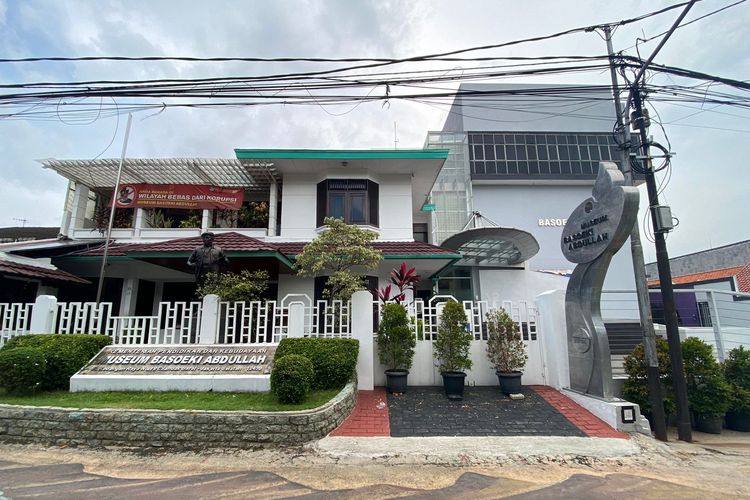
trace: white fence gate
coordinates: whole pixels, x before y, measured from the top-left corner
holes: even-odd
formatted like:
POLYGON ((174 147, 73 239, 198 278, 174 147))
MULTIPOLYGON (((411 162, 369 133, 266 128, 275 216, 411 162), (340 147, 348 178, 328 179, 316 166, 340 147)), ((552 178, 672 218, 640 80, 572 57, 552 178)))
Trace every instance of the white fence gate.
MULTIPOLYGON (((434 342, 437 337, 441 311, 447 301, 457 301, 453 296, 434 296, 426 303, 419 298, 407 306, 413 333, 416 339, 415 356, 409 376, 409 385, 442 385, 442 379, 434 358, 434 342)), ((518 325, 518 329, 524 342, 528 356, 523 379, 524 384, 545 384, 544 365, 544 356, 541 337, 538 327, 538 313, 536 307, 526 301, 513 302, 505 301, 502 306, 518 325)), ((468 327, 473 336, 470 350, 473 366, 467 373, 466 384, 471 385, 497 385, 498 381, 495 372, 486 355, 488 334, 486 319, 486 314, 490 309, 486 301, 462 301, 468 320, 468 327)), ((376 384, 381 385, 385 383, 383 372, 385 367, 381 365, 376 371, 376 384)))

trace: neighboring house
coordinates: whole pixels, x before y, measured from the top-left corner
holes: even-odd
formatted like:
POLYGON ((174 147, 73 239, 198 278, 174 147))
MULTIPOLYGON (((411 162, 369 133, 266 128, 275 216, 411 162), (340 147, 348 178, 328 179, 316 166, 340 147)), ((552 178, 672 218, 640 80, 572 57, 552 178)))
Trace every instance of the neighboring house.
POLYGON ((0 303, 19 302, 33 302, 38 294, 47 293, 59 286, 73 285, 81 286, 89 283, 88 281, 59 269, 47 261, 29 258, 0 251, 0 303))
MULTIPOLYGON (((291 294, 304 294, 312 298, 321 298, 324 279, 297 278, 292 269, 295 255, 322 230, 324 216, 334 216, 378 233, 374 246, 383 252, 384 260, 368 277, 369 287, 383 286, 391 269, 404 261, 423 277, 418 293, 429 294, 434 284, 429 278, 461 257, 456 252, 425 243, 425 229, 430 214, 421 210, 448 154, 446 150, 257 150, 237 149, 233 159, 172 158, 125 159, 117 203, 127 208, 116 208, 103 295, 121 315, 149 315, 160 301, 186 301, 194 299, 194 276, 186 261, 194 248, 201 245, 200 233, 210 231, 216 234, 215 244, 223 248, 233 269, 266 269, 271 277, 269 298, 280 300, 291 294)), ((117 172, 118 160, 47 160, 41 163, 71 181, 60 232, 74 242, 96 242, 92 247, 52 257, 53 264, 92 283, 86 287, 61 285, 56 291, 59 301, 94 300, 103 253, 102 237, 109 219, 109 207, 117 172)))
MULTIPOLYGON (((670 258, 670 266, 675 294, 675 303, 679 323, 684 326, 713 326, 712 310, 723 312, 722 325, 750 326, 750 308, 746 304, 750 297, 750 239, 741 242, 670 258), (722 292, 711 295, 698 290, 714 290, 722 292), (711 303, 711 299, 718 301, 715 305, 711 303), (693 289, 697 292, 687 292, 693 289)), ((650 292, 654 319, 663 323, 663 302, 660 291, 650 292)), ((649 288, 657 289, 659 285, 657 263, 646 264, 646 270, 649 288)))
POLYGON ((0 244, 26 241, 41 240, 46 240, 58 238, 59 228, 55 227, 27 227, 8 227, 0 228, 0 244))
MULTIPOLYGON (((462 84, 441 132, 428 132, 426 148, 446 148, 451 152, 431 194, 432 217, 430 227, 434 243, 453 247, 459 239, 457 250, 464 254, 478 253, 477 259, 465 259, 439 278, 440 291, 456 293, 467 299, 478 297, 488 301, 527 299, 549 289, 566 287, 566 277, 574 266, 564 258, 560 248, 562 230, 571 211, 589 196, 601 161, 620 163, 620 151, 613 135, 614 107, 610 88, 556 85, 504 84, 462 84), (475 211, 482 214, 487 229, 476 236, 458 236, 475 211), (501 228, 491 229, 492 222, 501 228), (525 269, 533 273, 519 273, 525 269)), ((628 241, 613 259, 604 289, 635 289, 628 241)), ((630 318, 637 318, 635 307, 630 318)))

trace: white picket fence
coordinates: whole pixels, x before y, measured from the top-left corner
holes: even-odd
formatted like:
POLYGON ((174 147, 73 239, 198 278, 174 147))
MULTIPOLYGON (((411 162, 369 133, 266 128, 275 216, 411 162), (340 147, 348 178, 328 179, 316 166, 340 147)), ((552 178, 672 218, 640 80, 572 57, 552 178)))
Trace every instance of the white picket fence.
MULTIPOLYGON (((298 328, 294 336, 331 337, 349 337, 351 330, 350 304, 339 301, 313 301, 305 295, 289 295, 280 301, 248 302, 220 302, 215 342, 219 343, 236 344, 273 344, 288 336, 291 329, 298 328)), ((120 316, 112 315, 112 303, 76 302, 53 303, 48 311, 49 317, 45 323, 50 333, 79 334, 97 334, 111 336, 114 344, 134 345, 141 344, 198 344, 204 303, 197 302, 162 302, 158 304, 156 316, 120 316)), ((13 336, 26 334, 32 331, 32 317, 35 308, 47 307, 43 304, 0 303, 0 346, 13 336)), ((44 314, 38 308, 37 314, 44 314)))

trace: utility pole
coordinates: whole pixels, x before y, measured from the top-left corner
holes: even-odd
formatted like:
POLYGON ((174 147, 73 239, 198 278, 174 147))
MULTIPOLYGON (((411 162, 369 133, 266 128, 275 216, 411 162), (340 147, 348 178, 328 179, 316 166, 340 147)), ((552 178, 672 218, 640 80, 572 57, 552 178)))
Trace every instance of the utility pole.
MULTIPOLYGON (((656 438, 662 441, 668 440, 660 380, 660 374, 655 335, 645 272, 645 264, 638 222, 633 225, 630 236, 631 253, 639 310, 640 321, 643 332, 643 340, 647 364, 647 373, 649 392, 649 398, 652 410, 654 431, 656 438)), ((627 183, 634 186, 635 184, 630 165, 630 148, 632 144, 630 131, 623 113, 620 97, 619 85, 615 67, 611 28, 608 24, 603 27, 609 57, 611 81, 618 126, 622 132, 621 165, 627 183)))
POLYGON ((665 221, 665 212, 671 219, 671 212, 660 206, 654 170, 650 160, 650 146, 640 90, 636 83, 631 92, 636 114, 635 126, 639 129, 641 154, 643 162, 649 199, 649 207, 651 214, 654 233, 660 288, 662 294, 674 389, 677 402, 678 418, 677 426, 679 439, 688 442, 692 442, 692 431, 690 422, 686 384, 683 367, 683 358, 681 349, 669 258, 666 244, 665 233, 671 229, 671 220, 665 221))
POLYGON ((652 53, 639 70, 632 83, 625 110, 629 110, 632 99, 636 113, 635 127, 640 131, 641 156, 644 160, 646 181, 649 198, 649 204, 654 230, 657 264, 664 309, 674 391, 677 400, 678 420, 677 427, 679 440, 692 442, 692 431, 690 421, 686 384, 684 375, 683 362, 673 290, 669 258, 664 234, 672 228, 671 215, 667 207, 661 207, 659 203, 655 175, 650 159, 650 146, 647 134, 647 123, 645 119, 642 100, 640 93, 640 78, 644 75, 647 68, 686 16, 697 0, 691 0, 678 17, 652 53))
POLYGON ((123 144, 122 151, 118 167, 115 185, 112 196, 111 203, 110 213, 107 230, 98 283, 96 298, 96 304, 100 304, 105 274, 109 247, 114 220, 117 199, 122 173, 123 164, 126 154, 129 137, 132 121, 132 114, 128 114, 128 119, 123 144))

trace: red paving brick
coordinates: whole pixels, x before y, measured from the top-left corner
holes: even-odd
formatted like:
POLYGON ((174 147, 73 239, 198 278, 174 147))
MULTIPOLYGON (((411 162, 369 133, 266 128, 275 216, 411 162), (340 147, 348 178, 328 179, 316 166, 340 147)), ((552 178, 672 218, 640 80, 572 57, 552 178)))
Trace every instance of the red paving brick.
POLYGON ((336 429, 329 435, 333 436, 360 437, 390 436, 389 414, 386 394, 385 389, 380 386, 371 391, 365 391, 361 390, 357 391, 357 403, 351 415, 336 429))
POLYGON ((560 392, 548 386, 534 385, 530 387, 548 402, 552 406, 556 409, 568 420, 577 427, 589 437, 600 437, 630 439, 627 434, 616 430, 575 402, 560 392))

